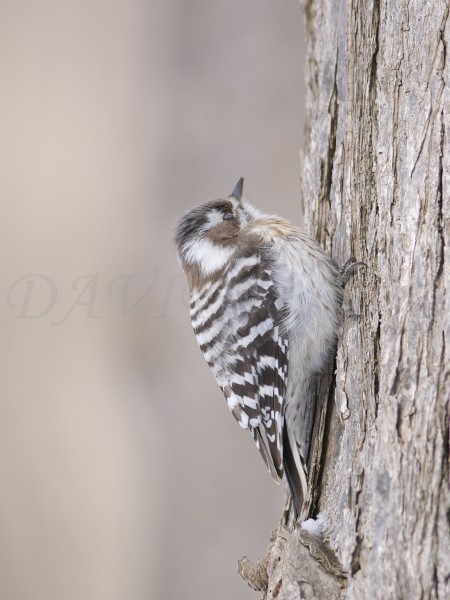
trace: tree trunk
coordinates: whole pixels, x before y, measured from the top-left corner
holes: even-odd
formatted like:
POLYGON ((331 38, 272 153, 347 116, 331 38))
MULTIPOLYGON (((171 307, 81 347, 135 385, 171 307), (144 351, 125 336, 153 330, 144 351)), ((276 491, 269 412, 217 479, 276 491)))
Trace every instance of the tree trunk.
POLYGON ((304 517, 324 514, 328 524, 323 541, 297 526, 294 530, 278 529, 265 563, 269 580, 261 586, 267 599, 288 600, 303 598, 393 599, 450 598, 450 558, 448 448, 450 369, 450 298, 448 293, 450 248, 450 104, 448 55, 449 7, 447 0, 361 0, 310 0, 304 6, 307 30, 307 114, 302 189, 306 226, 340 265, 352 255, 366 264, 346 286, 346 301, 359 318, 346 316, 338 349, 335 375, 327 380, 328 397, 318 405, 310 470, 311 494, 304 517), (325 560, 331 548, 338 562, 325 560))

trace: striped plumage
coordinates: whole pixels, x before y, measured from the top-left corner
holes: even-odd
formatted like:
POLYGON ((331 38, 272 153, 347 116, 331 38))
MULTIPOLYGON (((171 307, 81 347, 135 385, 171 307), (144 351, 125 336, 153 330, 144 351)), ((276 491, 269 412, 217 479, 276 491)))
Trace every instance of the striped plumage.
POLYGON ((270 266, 260 252, 243 251, 205 282, 202 287, 193 289, 191 295, 191 318, 195 335, 206 360, 226 397, 228 406, 241 427, 250 430, 267 466, 276 480, 283 473, 282 454, 282 404, 286 388, 288 360, 288 339, 280 333, 279 316, 282 305, 275 291, 270 266), (267 439, 268 449, 261 437, 267 439))
POLYGON ((284 219, 263 214, 242 198, 242 179, 228 199, 206 202, 188 212, 179 222, 176 233, 177 253, 188 280, 191 298, 190 310, 193 329, 203 354, 225 396, 229 408, 241 427, 250 431, 267 467, 277 482, 286 474, 297 514, 308 488, 303 463, 309 449, 312 380, 325 364, 334 346, 341 313, 341 289, 335 265, 313 240, 284 219))

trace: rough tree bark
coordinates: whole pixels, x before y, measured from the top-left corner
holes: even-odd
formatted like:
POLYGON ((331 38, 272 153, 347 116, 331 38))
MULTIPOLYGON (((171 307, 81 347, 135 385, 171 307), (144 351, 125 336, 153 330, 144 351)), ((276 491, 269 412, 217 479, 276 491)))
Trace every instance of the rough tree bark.
POLYGON ((449 0, 308 0, 304 5, 307 29, 307 120, 302 189, 306 226, 341 265, 351 255, 367 264, 347 286, 346 299, 359 318, 346 317, 338 348, 334 374, 321 383, 327 399, 318 404, 310 468, 311 494, 302 518, 322 513, 329 519, 324 538, 309 535, 300 527, 275 531, 267 557, 259 563, 254 587, 262 590, 266 599, 291 600, 302 598, 391 599, 450 598, 450 503, 448 470, 450 366, 450 299, 448 290, 450 257, 450 173, 449 0))

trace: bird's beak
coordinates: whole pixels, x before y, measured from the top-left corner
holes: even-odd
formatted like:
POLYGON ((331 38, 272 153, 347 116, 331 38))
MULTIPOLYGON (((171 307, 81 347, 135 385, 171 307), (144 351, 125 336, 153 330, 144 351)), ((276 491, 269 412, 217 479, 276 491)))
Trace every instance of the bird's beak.
POLYGON ((235 187, 229 197, 231 197, 235 199, 241 204, 242 204, 242 199, 243 185, 244 179, 241 177, 237 183, 235 187))

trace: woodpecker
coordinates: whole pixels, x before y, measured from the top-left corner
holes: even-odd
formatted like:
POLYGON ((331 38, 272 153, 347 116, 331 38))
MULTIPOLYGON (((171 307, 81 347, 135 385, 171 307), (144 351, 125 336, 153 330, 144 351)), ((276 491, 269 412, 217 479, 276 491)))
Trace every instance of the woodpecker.
POLYGON ((277 483, 285 476, 291 492, 296 516, 307 493, 305 458, 309 450, 309 436, 302 435, 305 417, 313 401, 312 386, 314 379, 326 366, 333 354, 342 317, 342 279, 336 264, 311 237, 285 219, 263 213, 243 197, 243 181, 241 177, 230 196, 223 199, 206 201, 188 211, 177 223, 175 235, 177 256, 186 275, 190 292, 190 315, 197 342, 225 397, 228 407, 241 427, 249 431, 272 477, 277 483))

